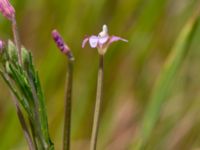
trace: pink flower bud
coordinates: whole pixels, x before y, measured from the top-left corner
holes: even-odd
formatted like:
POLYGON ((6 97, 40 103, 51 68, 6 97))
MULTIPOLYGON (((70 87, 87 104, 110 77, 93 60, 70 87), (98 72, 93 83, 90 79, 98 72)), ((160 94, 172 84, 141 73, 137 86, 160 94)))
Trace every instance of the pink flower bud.
POLYGON ((73 60, 74 59, 71 51, 70 50, 70 49, 66 43, 65 45, 65 43, 58 31, 54 29, 52 32, 52 36, 57 46, 61 51, 63 53, 67 55, 69 59, 73 60))
POLYGON ((10 3, 9 0, 0 0, 0 13, 2 13, 2 15, 11 21, 12 21, 12 20, 15 16, 15 11, 13 7, 10 3))

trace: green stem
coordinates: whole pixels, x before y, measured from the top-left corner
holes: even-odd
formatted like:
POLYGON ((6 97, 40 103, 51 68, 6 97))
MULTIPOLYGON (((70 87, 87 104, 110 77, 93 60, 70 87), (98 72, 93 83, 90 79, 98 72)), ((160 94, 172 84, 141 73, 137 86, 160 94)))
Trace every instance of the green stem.
POLYGON ((16 20, 15 17, 13 17, 12 22, 12 28, 14 39, 14 41, 18 50, 19 64, 23 65, 22 64, 22 60, 21 51, 21 45, 18 31, 17 26, 16 20))
POLYGON ((63 141, 63 150, 70 150, 70 139, 71 123, 71 105, 72 93, 73 77, 73 65, 74 59, 69 57, 68 68, 67 74, 66 77, 66 83, 65 100, 65 109, 64 124, 63 141))
POLYGON ((30 118, 29 119, 30 128, 33 140, 34 146, 37 147, 37 143, 36 140, 37 138, 35 132, 34 126, 30 118))
POLYGON ((101 105, 102 99, 103 83, 104 66, 104 57, 103 55, 99 55, 99 65, 98 74, 97 87, 96 102, 95 106, 94 115, 92 131, 91 141, 90 146, 90 150, 96 150, 97 140, 98 136, 99 124, 100 117, 101 105))

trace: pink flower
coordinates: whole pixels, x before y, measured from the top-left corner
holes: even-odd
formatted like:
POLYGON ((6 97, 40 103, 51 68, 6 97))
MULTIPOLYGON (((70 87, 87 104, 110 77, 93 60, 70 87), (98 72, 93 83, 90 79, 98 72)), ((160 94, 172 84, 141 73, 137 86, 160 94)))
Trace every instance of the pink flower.
POLYGON ((15 16, 15 11, 13 7, 10 3, 9 0, 0 0, 0 11, 4 17, 5 17, 11 21, 12 21, 12 20, 15 16))
POLYGON ((121 41, 128 42, 127 40, 117 36, 111 35, 113 36, 109 36, 108 31, 108 29, 106 25, 103 25, 102 31, 100 32, 98 36, 94 35, 88 36, 86 36, 82 43, 82 47, 83 49, 88 41, 92 49, 93 48, 97 48, 99 53, 99 54, 104 55, 106 53, 107 49, 111 43, 121 40, 121 41))

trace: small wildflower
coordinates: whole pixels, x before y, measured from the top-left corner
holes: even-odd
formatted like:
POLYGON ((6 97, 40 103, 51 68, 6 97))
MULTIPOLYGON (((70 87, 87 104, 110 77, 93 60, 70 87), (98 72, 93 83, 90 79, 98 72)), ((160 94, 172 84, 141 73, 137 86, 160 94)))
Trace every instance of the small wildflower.
POLYGON ((66 45, 63 39, 57 30, 54 29, 52 32, 52 36, 57 46, 61 51, 62 53, 66 54, 69 58, 69 59, 73 60, 74 59, 70 49, 67 44, 66 45))
POLYGON ((92 49, 93 48, 97 48, 99 53, 99 54, 104 55, 106 53, 107 49, 112 42, 113 44, 113 42, 121 40, 121 41, 128 42, 127 40, 120 37, 114 35, 110 36, 109 37, 108 30, 108 29, 106 25, 103 25, 102 31, 97 35, 99 36, 94 35, 88 36, 86 36, 82 43, 82 47, 83 49, 88 41, 92 49))
POLYGON ((9 20, 12 21, 15 16, 15 11, 13 7, 10 3, 9 0, 0 0, 0 11, 4 17, 5 17, 9 20))

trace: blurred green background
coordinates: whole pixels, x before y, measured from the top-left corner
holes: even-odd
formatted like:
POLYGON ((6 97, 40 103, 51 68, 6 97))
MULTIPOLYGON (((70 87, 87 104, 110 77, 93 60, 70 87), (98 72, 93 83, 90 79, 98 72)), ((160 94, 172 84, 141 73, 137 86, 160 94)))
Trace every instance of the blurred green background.
MULTIPOLYGON (((18 24, 21 40, 24 46, 33 52, 35 63, 39 72, 46 99, 50 132, 52 139, 55 144, 56 149, 61 149, 62 142, 64 85, 65 81, 66 65, 66 57, 59 52, 52 40, 51 35, 51 30, 57 28, 61 33, 75 55, 75 75, 74 80, 72 126, 72 150, 87 150, 89 144, 96 90, 96 86, 98 59, 97 51, 88 46, 84 49, 81 48, 81 43, 85 35, 98 34, 101 30, 102 24, 107 24, 109 28, 109 33, 123 37, 129 40, 129 43, 118 42, 111 45, 105 57, 105 63, 104 94, 102 114, 98 144, 98 150, 117 150, 136 149, 135 147, 143 141, 146 149, 153 150, 196 150, 200 148, 200 118, 199 114, 200 102, 200 25, 195 23, 187 28, 192 29, 192 34, 184 35, 189 20, 193 19, 197 22, 199 18, 192 17, 200 4, 198 0, 33 0, 11 0, 11 2, 16 8, 18 24)), ((0 150, 22 150, 27 148, 9 91, 2 79, 0 79, 0 150)), ((0 38, 5 39, 12 38, 12 34, 9 22, 0 15, 0 38)))

